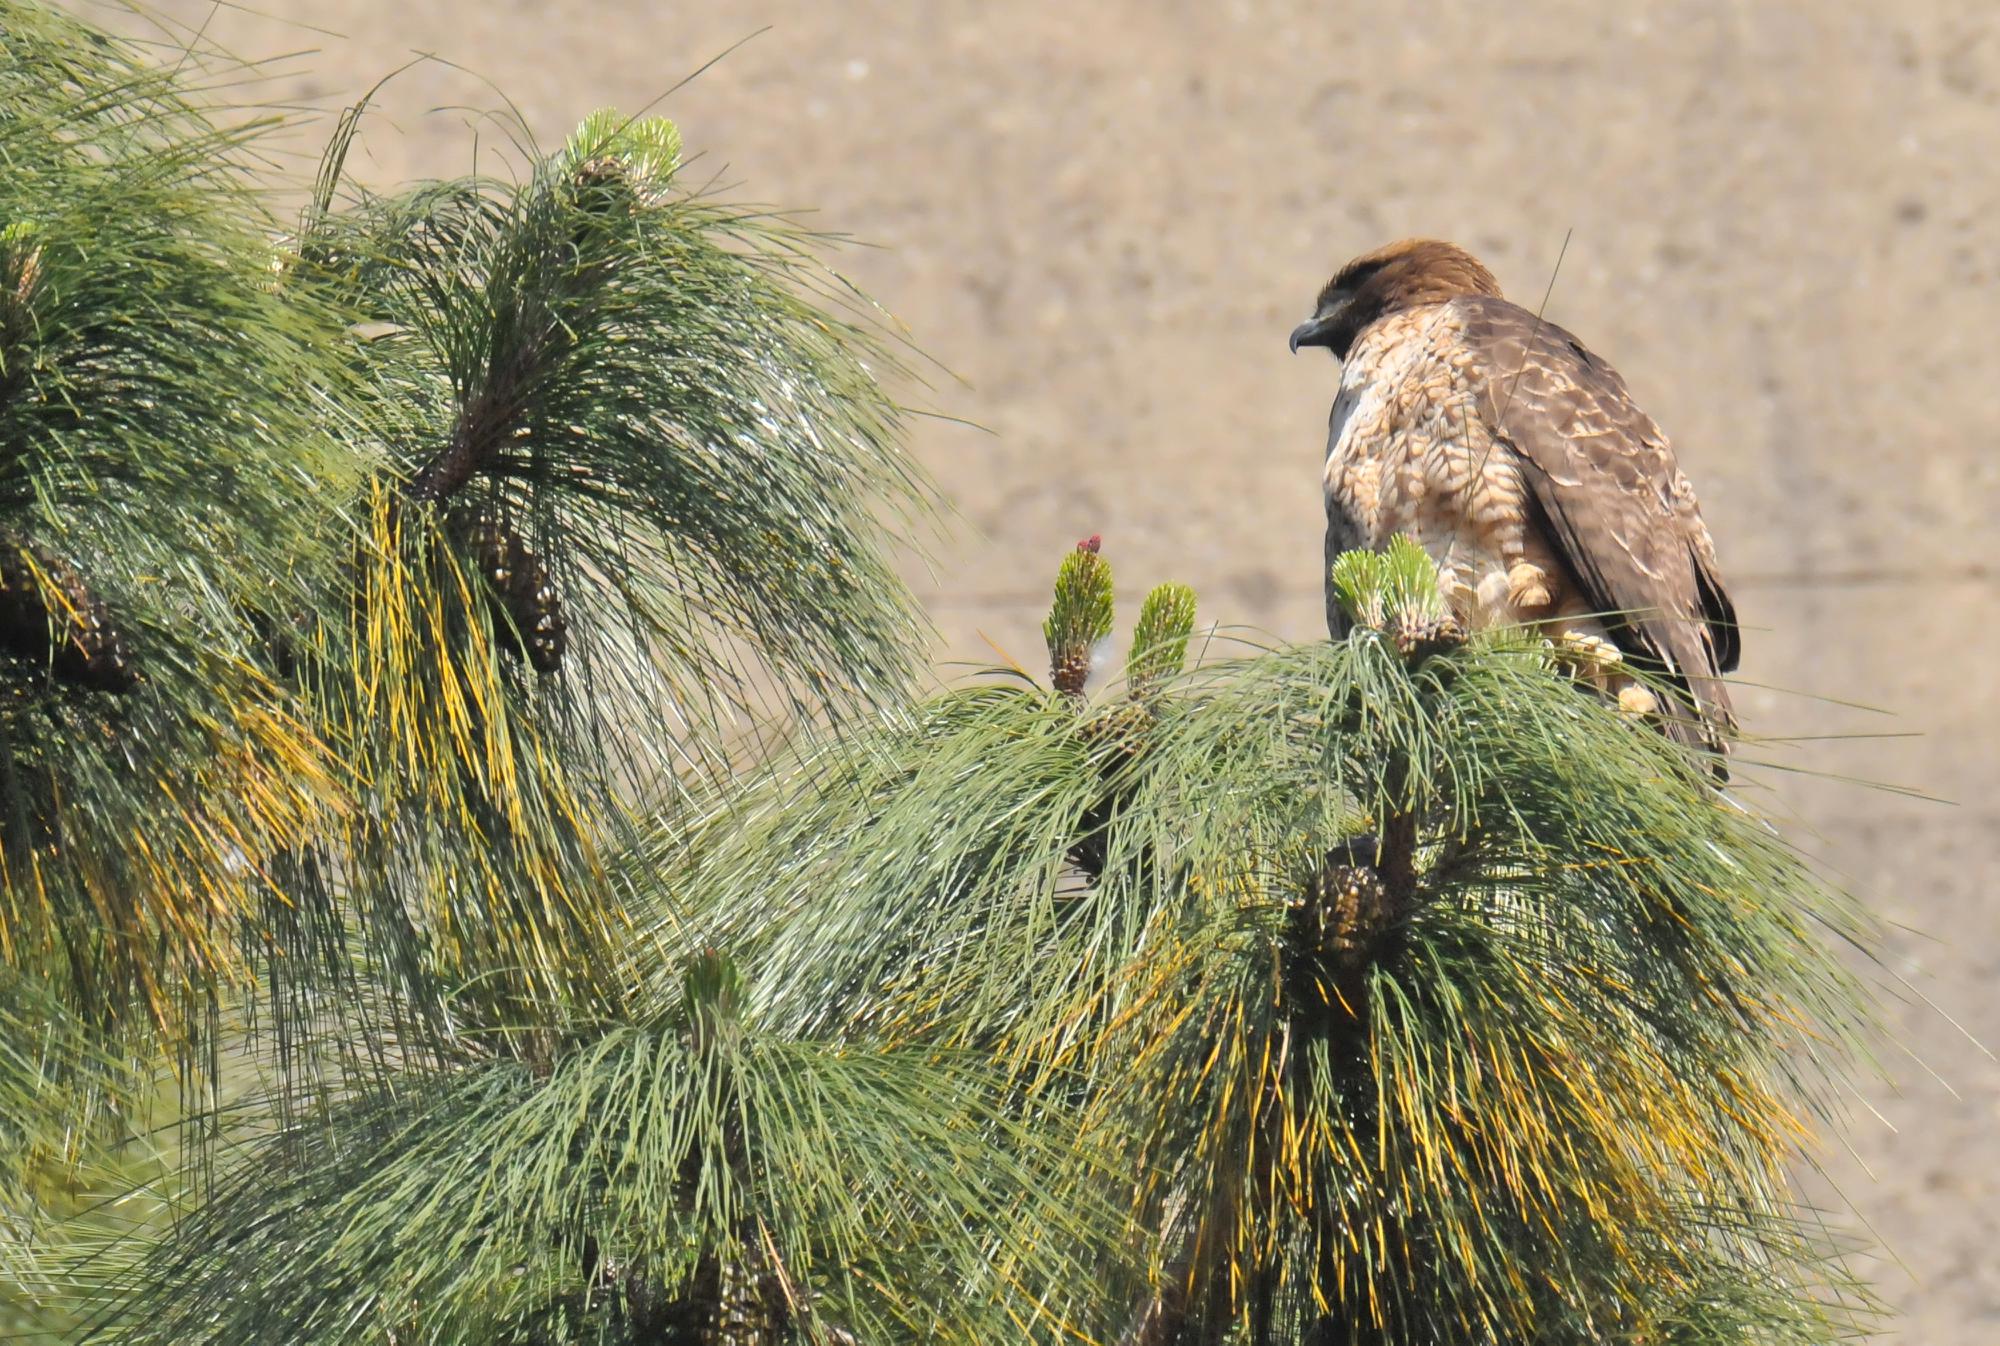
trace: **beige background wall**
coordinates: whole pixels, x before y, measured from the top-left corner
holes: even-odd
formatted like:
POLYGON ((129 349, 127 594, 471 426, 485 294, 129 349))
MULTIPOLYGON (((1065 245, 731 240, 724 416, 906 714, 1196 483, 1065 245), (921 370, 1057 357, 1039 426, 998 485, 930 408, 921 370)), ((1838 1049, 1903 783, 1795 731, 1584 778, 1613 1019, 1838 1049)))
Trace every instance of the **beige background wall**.
MULTIPOLYGON (((549 143, 595 105, 636 110, 739 40, 765 30, 661 105, 736 197, 819 209, 815 222, 877 244, 842 261, 960 381, 934 379, 928 404, 986 428, 920 423, 914 445, 966 522, 924 585, 950 657, 989 659, 981 634, 1032 664, 1046 579, 1061 548, 1100 531, 1129 592, 1166 577, 1196 584, 1207 616, 1305 639, 1320 631, 1318 463, 1335 367, 1320 354, 1288 359, 1284 335, 1339 260, 1400 234, 1443 234, 1479 251, 1518 300, 1538 302, 1567 233, 1574 232, 1547 310, 1614 362, 1681 446, 1751 631, 1741 696, 1750 727, 1770 734, 1913 734, 1921 737, 1802 744, 1780 755, 1803 769, 1910 784, 1959 802, 1947 807, 1798 776, 1778 782, 1824 853, 1894 922, 1894 965, 1983 1040, 2000 1044, 2000 769, 1994 764, 2000 565, 2000 9, 1972 0, 1452 4, 770 0, 694 4, 485 0, 261 0, 284 23, 179 0, 170 8, 248 56, 321 49, 277 64, 256 97, 334 108, 419 51, 486 75, 549 143), (1877 717, 1765 688, 1783 688, 1885 708, 1877 717)), ((1857 1118, 1831 1165, 1849 1197, 1906 1264, 1875 1273, 1903 1312, 1899 1341, 1984 1346, 2000 1336, 2000 1069, 1914 1002, 1891 1010, 1902 1039, 1957 1091, 1900 1057, 1857 1118)), ((473 166, 468 116, 427 108, 497 105, 493 90, 440 64, 421 64, 390 85, 357 171, 372 184, 473 166)), ((288 142, 316 150, 323 125, 288 142)))

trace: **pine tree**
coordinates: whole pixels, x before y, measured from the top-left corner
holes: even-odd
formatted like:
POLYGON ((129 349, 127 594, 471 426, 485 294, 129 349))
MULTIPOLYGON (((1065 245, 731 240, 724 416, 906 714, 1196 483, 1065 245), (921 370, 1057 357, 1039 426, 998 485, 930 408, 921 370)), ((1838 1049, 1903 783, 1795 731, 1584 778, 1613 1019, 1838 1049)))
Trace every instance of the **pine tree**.
MULTIPOLYGON (((987 1107, 966 1071, 820 1061, 809 1046, 634 1017, 615 859, 634 825, 725 765, 736 725, 769 708, 831 724, 899 691, 924 631, 886 556, 887 523, 926 515, 930 491, 900 452, 899 412, 876 380, 896 362, 818 259, 822 241, 772 217, 683 190, 672 124, 598 113, 517 181, 465 180, 371 195, 346 182, 343 161, 364 109, 344 120, 303 218, 281 230, 252 181, 257 127, 217 130, 196 90, 230 70, 202 53, 170 69, 39 4, 0 0, 0 461, 0 650, 6 651, 4 948, 0 1091, 36 1105, 9 1116, 0 1202, 17 1294, 112 1338, 141 1334, 148 1240, 169 1263, 202 1218, 157 1219, 161 1206, 223 1211, 236 1156, 269 1135, 288 1174, 318 1145, 337 1155, 418 1099, 499 1108, 516 1092, 674 1078, 699 1043, 759 1064, 748 1085, 811 1101, 817 1124, 910 1112, 911 1090, 987 1107), (150 1193, 62 1221, 120 1177, 145 1179, 150 1193), (143 1166, 129 1162, 135 1138, 161 1125, 176 1137, 143 1166)), ((582 1155, 576 1207, 537 1231, 524 1295, 471 1287, 479 1323, 642 1318, 688 1251, 658 1206, 637 1238, 597 1229, 603 1156, 582 1155)), ((665 1127, 722 1127, 739 1085, 713 1079, 665 1127)), ((883 1195, 861 1180, 833 1217, 882 1226, 883 1195)), ((959 1165, 966 1141, 927 1111, 936 1162, 959 1165)), ((407 1332, 393 1292, 356 1332, 407 1332)), ((714 1182, 752 1163, 731 1148, 714 1182)))
MULTIPOLYGON (((1164 585, 1148 601, 1125 685, 1095 699, 1060 681, 1075 664, 1052 637, 1053 687, 989 683, 943 695, 856 744, 825 748, 785 777, 718 799, 706 829, 660 831, 649 864, 669 879, 655 925, 693 931, 763 970, 772 1015, 893 1042, 928 1041, 1003 1063, 1021 1106, 1072 1118, 1076 1193, 1109 1201, 1129 1227, 1099 1250, 1093 1284, 1069 1301, 1067 1331, 1128 1343, 1818 1343, 1865 1333, 1874 1303, 1843 1267, 1847 1243, 1791 1194, 1787 1176, 1866 1028, 1863 994, 1832 946, 1869 947, 1871 925, 1757 817, 1713 787, 1705 764, 1581 687, 1547 644, 1520 630, 1465 634, 1444 618, 1427 559, 1403 543, 1384 556, 1348 555, 1335 571, 1358 632, 1344 643, 1234 652, 1182 670, 1189 595, 1164 585)), ((1078 604, 1064 590, 1084 567, 1066 557, 1050 629, 1078 604)), ((1087 569, 1108 602, 1109 560, 1092 545, 1087 569)))
POLYGON ((1145 597, 1122 678, 1103 683, 1115 605, 1110 557, 1095 536, 1062 559, 1047 625, 1050 682, 997 677, 919 696, 922 625, 886 554, 890 523, 930 509, 880 377, 896 363, 798 229, 685 189, 673 125, 600 112, 519 175, 364 192, 344 172, 365 107, 344 118, 301 217, 279 223, 254 185, 257 127, 218 130, 197 90, 227 70, 203 54, 171 70, 31 0, 0 4, 0 1291, 54 1339, 192 1343, 853 1343, 1819 1343, 1864 1329, 1871 1303, 1786 1178, 1862 1025, 1860 990, 1828 945, 1870 945, 1869 923, 1680 748, 1592 696, 1531 633, 1457 631, 1413 549, 1341 558, 1334 575, 1359 629, 1340 645, 1195 647, 1195 592, 1163 583, 1145 597))

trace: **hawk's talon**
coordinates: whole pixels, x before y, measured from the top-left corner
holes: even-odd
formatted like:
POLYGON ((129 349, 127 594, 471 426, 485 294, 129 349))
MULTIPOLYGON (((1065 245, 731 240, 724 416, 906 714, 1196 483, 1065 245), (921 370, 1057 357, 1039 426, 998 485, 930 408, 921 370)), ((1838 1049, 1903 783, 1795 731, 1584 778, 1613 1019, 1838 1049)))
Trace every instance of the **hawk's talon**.
POLYGON ((1629 683, 1617 692, 1618 707, 1621 713, 1636 718, 1643 718, 1657 714, 1660 709, 1659 700, 1651 690, 1638 683, 1629 683))
POLYGON ((1553 658, 1558 666, 1565 668, 1577 679, 1601 690, 1609 691, 1611 683, 1624 661, 1622 652, 1609 640, 1603 637, 1574 631, 1560 632, 1552 644, 1553 658))
POLYGON ((1613 642, 1602 636, 1569 631, 1562 633, 1555 645, 1559 656, 1571 662, 1588 665, 1593 668, 1604 669, 1624 663, 1624 655, 1613 642))

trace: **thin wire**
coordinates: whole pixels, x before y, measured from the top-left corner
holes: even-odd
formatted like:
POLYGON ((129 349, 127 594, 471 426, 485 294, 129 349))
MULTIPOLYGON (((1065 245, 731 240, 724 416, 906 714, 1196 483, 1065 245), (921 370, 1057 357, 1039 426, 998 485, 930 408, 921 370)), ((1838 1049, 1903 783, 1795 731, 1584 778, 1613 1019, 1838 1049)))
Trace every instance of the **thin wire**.
POLYGON ((1574 232, 1573 227, 1568 228, 1539 306, 1535 312, 1535 327, 1528 350, 1524 352, 1521 364, 1510 382, 1506 400, 1496 414, 1485 451, 1471 474, 1475 483, 1483 473, 1493 451, 1500 441, 1499 429, 1503 425, 1530 356, 1546 327, 1545 314, 1574 232))
MULTIPOLYGON (((1536 327, 1535 334, 1538 339, 1546 326, 1545 313, 1573 235, 1573 226, 1566 230, 1564 239, 1543 296, 1535 314, 1536 327)), ((1512 401, 1515 389, 1525 371, 1526 357, 1517 371, 1509 388, 1508 402, 1502 406, 1499 415, 1503 419, 1512 401)))

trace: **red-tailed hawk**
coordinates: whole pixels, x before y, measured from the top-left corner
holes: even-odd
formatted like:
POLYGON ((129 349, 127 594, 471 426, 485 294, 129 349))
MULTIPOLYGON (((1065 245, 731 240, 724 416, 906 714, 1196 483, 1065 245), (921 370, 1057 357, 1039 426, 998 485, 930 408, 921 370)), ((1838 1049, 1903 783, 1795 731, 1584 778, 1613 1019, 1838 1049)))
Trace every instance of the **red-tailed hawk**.
MULTIPOLYGON (((1406 239, 1350 261, 1321 291, 1312 317, 1291 332, 1290 347, 1326 346, 1343 362, 1324 467, 1328 562, 1346 549, 1384 547, 1398 532, 1412 536, 1438 564, 1442 592, 1466 627, 1532 622, 1597 666, 1599 679, 1633 712, 1659 711, 1676 739, 1721 750, 1734 720, 1721 675, 1737 667, 1739 638, 1732 605, 1719 576, 1713 543, 1665 434, 1632 400, 1621 377, 1570 333, 1503 299, 1493 275, 1465 250, 1440 241, 1406 239), (1664 707, 1618 668, 1622 661, 1663 674, 1681 704, 1664 707)), ((1335 639, 1346 635, 1347 622, 1329 587, 1326 614, 1335 639)))

